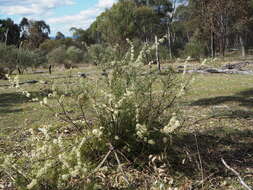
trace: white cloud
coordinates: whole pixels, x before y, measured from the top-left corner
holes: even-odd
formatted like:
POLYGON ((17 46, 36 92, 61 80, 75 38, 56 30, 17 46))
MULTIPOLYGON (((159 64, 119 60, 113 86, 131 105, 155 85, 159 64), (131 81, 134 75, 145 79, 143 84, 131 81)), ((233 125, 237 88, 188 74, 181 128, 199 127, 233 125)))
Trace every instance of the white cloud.
POLYGON ((115 4, 115 0, 99 0, 97 7, 103 8, 107 8, 112 6, 113 4, 114 2, 115 4))
POLYGON ((39 15, 46 14, 51 10, 60 6, 69 5, 73 5, 75 1, 71 0, 0 0, 0 13, 8 15, 26 15, 24 16, 31 15, 39 15))
MULTIPOLYGON (((82 28, 85 29, 89 27, 91 23, 95 20, 95 18, 103 12, 106 8, 110 8, 116 1, 117 0, 99 0, 97 4, 92 8, 85 10, 79 12, 79 13, 72 15, 68 15, 60 17, 51 18, 46 21, 51 25, 58 24, 64 25, 64 27, 62 26, 60 27, 64 33, 69 34, 69 29, 72 27, 82 28)), ((53 27, 51 31, 56 32, 53 27)), ((59 30, 59 27, 57 27, 57 30, 59 30)))
POLYGON ((53 17, 54 13, 54 9, 55 9, 61 6, 71 5, 75 4, 75 0, 0 0, 0 13, 5 15, 14 16, 19 15, 27 17, 29 19, 37 19, 35 20, 41 19, 45 20, 51 27, 51 35, 54 35, 57 31, 61 31, 67 35, 70 35, 69 29, 72 27, 82 28, 84 29, 88 28, 98 15, 100 15, 106 8, 110 8, 117 0, 99 0, 93 7, 79 12, 75 14, 70 15, 66 15, 58 17, 57 16, 53 17))

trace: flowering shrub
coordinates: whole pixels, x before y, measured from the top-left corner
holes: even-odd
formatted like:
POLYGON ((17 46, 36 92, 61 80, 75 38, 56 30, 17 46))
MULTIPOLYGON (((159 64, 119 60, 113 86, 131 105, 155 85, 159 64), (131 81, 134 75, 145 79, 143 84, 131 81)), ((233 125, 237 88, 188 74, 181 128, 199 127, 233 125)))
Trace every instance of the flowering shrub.
POLYGON ((19 77, 18 75, 13 78, 11 78, 8 74, 6 75, 5 75, 12 87, 16 88, 16 91, 20 93, 28 98, 32 97, 31 96, 31 94, 27 91, 24 89, 20 87, 19 81, 19 77))
MULTIPOLYGON (((23 151, 19 156, 13 154, 6 156, 2 165, 7 175, 14 181, 16 186, 21 189, 72 189, 95 188, 101 186, 112 188, 127 187, 135 182, 136 178, 128 173, 123 166, 137 159, 143 159, 144 164, 150 160, 151 164, 158 158, 154 155, 164 153, 169 145, 168 139, 182 125, 178 119, 176 103, 186 86, 171 69, 163 74, 154 72, 149 68, 145 68, 143 62, 143 56, 151 47, 145 46, 138 56, 134 55, 134 48, 130 42, 131 47, 129 51, 122 60, 115 60, 108 64, 108 74, 94 81, 88 78, 82 79, 69 96, 53 86, 51 93, 40 101, 41 106, 54 111, 54 115, 62 121, 62 127, 48 126, 43 126, 37 129, 30 130, 30 136, 27 143, 27 151, 23 151), (48 104, 48 100, 54 101, 58 104, 61 111, 57 111, 48 104), (76 111, 71 115, 67 110, 71 107, 76 107, 76 111), (68 103, 75 102, 76 106, 68 103)), ((164 171, 167 166, 165 161, 162 170, 154 164, 154 171, 164 171)), ((133 163, 137 166, 132 171, 137 171, 141 163, 133 163)))

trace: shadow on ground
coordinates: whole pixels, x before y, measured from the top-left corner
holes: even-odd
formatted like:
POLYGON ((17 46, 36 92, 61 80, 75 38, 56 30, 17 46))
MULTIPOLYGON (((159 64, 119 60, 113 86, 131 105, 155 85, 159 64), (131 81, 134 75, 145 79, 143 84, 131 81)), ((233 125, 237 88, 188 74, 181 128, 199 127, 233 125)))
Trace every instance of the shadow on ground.
POLYGON ((0 96, 0 114, 11 113, 19 112, 23 110, 21 109, 15 109, 17 108, 19 104, 25 103, 29 101, 29 99, 22 95, 18 93, 1 93, 0 96))
MULTIPOLYGON (((17 92, 12 92, 14 93, 0 93, 0 115, 11 113, 14 113, 23 111, 23 109, 20 109, 19 106, 20 104, 27 103, 32 100, 30 99, 32 98, 28 98, 23 95, 22 94, 17 92)), ((46 91, 44 92, 31 92, 31 97, 38 97, 42 96, 42 95, 47 93, 46 91)))
POLYGON ((170 154, 172 159, 171 160, 171 164, 172 170, 183 175, 188 177, 189 179, 198 177, 201 181, 201 161, 202 163, 205 177, 212 175, 212 179, 215 178, 224 179, 224 177, 235 177, 234 174, 227 170, 221 162, 221 157, 232 167, 238 171, 242 174, 242 176, 250 175, 252 180, 253 174, 253 131, 247 130, 243 131, 221 128, 217 130, 212 130, 201 133, 196 134, 196 139, 194 134, 183 134, 174 138, 173 142, 175 142, 172 150, 170 154), (197 153, 199 148, 199 154, 197 153))
POLYGON ((190 106, 215 106, 233 103, 235 103, 239 106, 238 109, 234 110, 229 107, 220 108, 216 110, 212 110, 216 113, 217 117, 237 118, 240 119, 249 119, 253 118, 253 89, 247 89, 249 90, 242 91, 231 96, 222 96, 207 98, 200 99, 191 103, 190 106))
POLYGON ((249 90, 242 91, 238 93, 233 95, 234 96, 221 96, 209 98, 200 99, 196 101, 191 103, 191 106, 207 106, 223 104, 224 103, 235 102, 239 103, 239 106, 249 107, 249 108, 253 107, 253 89, 247 89, 249 90))

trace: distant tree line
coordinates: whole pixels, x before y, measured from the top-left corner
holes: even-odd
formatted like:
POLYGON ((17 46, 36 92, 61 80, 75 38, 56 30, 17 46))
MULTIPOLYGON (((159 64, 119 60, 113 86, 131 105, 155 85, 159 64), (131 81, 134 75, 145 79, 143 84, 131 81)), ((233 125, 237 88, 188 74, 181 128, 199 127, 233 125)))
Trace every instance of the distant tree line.
POLYGON ((7 45, 14 45, 18 47, 23 46, 21 47, 26 47, 30 49, 34 49, 39 47, 39 45, 47 39, 49 39, 50 29, 49 25, 46 24, 45 21, 41 20, 42 21, 28 20, 27 18, 23 18, 19 24, 15 24, 9 17, 8 19, 4 19, 0 20, 0 41, 6 44, 7 45))
MULTIPOLYGON (((44 20, 30 20, 24 17, 19 24, 14 23, 10 18, 0 20, 0 41, 2 50, 6 46, 12 46, 13 53, 16 55, 16 62, 12 64, 11 68, 21 67, 22 63, 19 59, 22 49, 31 51, 36 54, 30 54, 26 51, 22 51, 30 58, 26 60, 39 55, 41 61, 28 61, 34 65, 48 63, 51 65, 62 64, 70 68, 73 63, 90 62, 96 65, 109 60, 117 56, 123 55, 128 47, 126 39, 130 39, 135 45, 137 50, 145 43, 154 43, 155 35, 159 38, 166 36, 166 40, 160 46, 160 54, 164 59, 168 59, 191 56, 196 58, 210 56, 208 57, 224 56, 227 51, 234 50, 240 50, 241 56, 246 56, 249 49, 253 47, 253 0, 119 0, 118 2, 98 16, 88 29, 83 29, 74 27, 69 30, 73 33, 73 38, 66 38, 62 32, 57 32, 54 40, 49 37, 50 31, 50 27, 44 20)), ((3 61, 9 57, 2 54, 1 63, 0 67, 11 60, 3 61)), ((24 64, 27 68, 30 64, 24 64)))
POLYGON ((9 18, 0 20, 0 78, 3 78, 6 73, 10 74, 16 69, 20 74, 29 67, 34 68, 40 66, 44 66, 48 67, 50 65, 61 64, 69 68, 72 63, 77 63, 82 61, 84 54, 84 46, 71 38, 65 38, 64 34, 58 31, 54 39, 49 38, 50 30, 50 26, 46 22, 42 20, 38 21, 34 20, 28 20, 27 18, 23 18, 19 24, 14 23, 14 21, 9 18))
POLYGON ((119 0, 119 2, 114 4, 112 8, 107 10, 97 17, 96 21, 86 30, 73 28, 74 35, 80 42, 88 44, 99 43, 119 44, 122 49, 124 49, 126 37, 132 40, 138 40, 142 42, 147 42, 154 41, 154 35, 161 36, 167 35, 167 40, 164 45, 167 46, 168 54, 172 57, 176 57, 183 54, 195 56, 210 56, 214 57, 218 55, 224 56, 226 50, 237 48, 241 50, 242 57, 246 55, 247 51, 253 44, 252 34, 253 28, 253 0, 156 0, 119 0))

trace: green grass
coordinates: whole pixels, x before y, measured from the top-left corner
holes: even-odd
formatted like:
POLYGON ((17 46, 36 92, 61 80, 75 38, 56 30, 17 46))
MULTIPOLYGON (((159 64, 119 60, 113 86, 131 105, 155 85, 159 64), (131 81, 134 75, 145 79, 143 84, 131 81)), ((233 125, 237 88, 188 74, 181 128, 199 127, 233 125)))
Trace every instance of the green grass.
MULTIPOLYGON (((253 122, 253 77, 244 75, 205 74, 207 75, 194 75, 195 80, 191 84, 187 93, 181 102, 180 109, 185 119, 185 126, 182 130, 182 134, 172 140, 176 148, 171 152, 176 151, 175 156, 171 161, 172 167, 180 182, 191 180, 196 182, 202 178, 200 170, 198 167, 199 162, 196 147, 196 142, 192 132, 196 132, 199 145, 200 155, 204 170, 204 177, 207 178, 204 185, 204 189, 242 189, 233 174, 225 170, 220 161, 221 157, 225 158, 231 166, 241 172, 247 182, 252 184, 253 158, 253 134, 252 130, 253 122), (184 165, 182 160, 186 160, 184 165)), ((38 102, 32 102, 19 93, 17 93, 15 89, 1 86, 7 84, 7 81, 0 81, 0 153, 14 151, 21 146, 26 135, 25 130, 31 127, 36 128, 44 124, 57 123, 58 121, 53 117, 51 112, 45 108, 41 107, 38 102)), ((30 84, 22 85, 23 88, 32 93, 32 96, 42 98, 47 94, 54 82, 63 89, 69 86, 72 87, 80 80, 77 78, 59 78, 70 75, 70 71, 56 72, 51 76, 47 74, 29 74, 20 76, 20 81, 33 80, 47 81, 47 84, 40 83, 29 85, 30 84), (57 76, 57 79, 53 79, 52 76, 57 76)), ((80 72, 88 73, 90 78, 95 78, 99 77, 99 71, 91 67, 71 70, 71 74, 76 74, 80 72)), ((51 106, 55 106, 53 102, 50 102, 51 106)))
POLYGON ((239 96, 242 92, 250 90, 253 88, 253 78, 252 76, 244 75, 237 75, 215 74, 207 74, 203 75, 202 74, 198 75, 195 75, 195 79, 193 82, 189 92, 186 97, 190 99, 188 100, 195 100, 203 98, 208 98, 220 96, 232 96, 238 94, 239 96))

